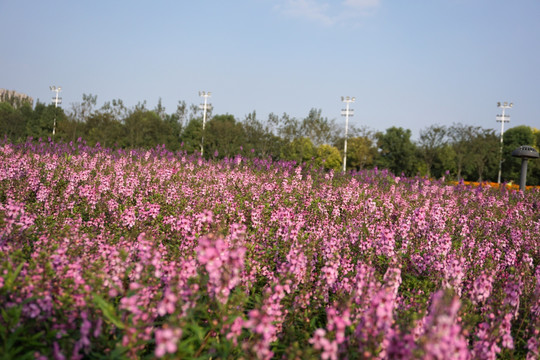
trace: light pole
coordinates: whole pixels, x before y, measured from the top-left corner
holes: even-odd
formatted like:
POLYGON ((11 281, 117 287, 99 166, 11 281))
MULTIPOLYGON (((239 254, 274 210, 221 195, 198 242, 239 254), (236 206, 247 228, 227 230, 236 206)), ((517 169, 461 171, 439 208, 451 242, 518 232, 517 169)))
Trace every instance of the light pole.
POLYGON ((204 103, 199 106, 203 111, 203 131, 201 143, 201 155, 203 155, 204 134, 205 129, 206 117, 207 110, 211 109, 211 105, 207 101, 210 96, 211 96, 211 92, 199 91, 199 96, 204 98, 204 103))
POLYGON ((55 135, 56 119, 56 109, 58 106, 58 104, 61 104, 62 100, 63 99, 59 97, 59 92, 61 91, 61 87, 51 86, 50 85, 50 90, 54 92, 56 92, 56 96, 52 98, 55 104, 55 111, 53 127, 53 133, 52 131, 53 139, 55 135))
POLYGON ((505 115, 505 110, 513 107, 513 103, 503 102, 505 103, 498 102, 496 106, 502 109, 502 115, 498 115, 496 116, 496 120, 497 122, 501 122, 500 145, 499 167, 498 174, 498 182, 496 183, 500 184, 501 180, 502 166, 503 158, 502 160, 503 150, 503 141, 504 127, 504 123, 510 121, 510 117, 509 115, 505 115))
POLYGON ((355 97, 351 97, 347 96, 345 97, 341 96, 341 101, 346 103, 346 109, 342 109, 341 114, 341 115, 346 117, 345 135, 344 150, 343 168, 343 172, 347 171, 346 170, 347 150, 348 129, 348 125, 349 117, 354 115, 354 110, 349 108, 349 104, 353 102, 355 102, 355 97))

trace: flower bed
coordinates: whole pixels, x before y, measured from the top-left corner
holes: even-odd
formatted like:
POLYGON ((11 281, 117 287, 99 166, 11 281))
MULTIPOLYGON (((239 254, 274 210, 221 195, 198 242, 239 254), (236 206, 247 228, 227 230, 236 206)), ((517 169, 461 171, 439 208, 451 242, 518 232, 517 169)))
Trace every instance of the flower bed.
POLYGON ((150 151, 120 151, 65 144, 29 143, 17 146, 7 143, 0 146, 0 353, 13 358, 71 359, 94 358, 322 358, 455 359, 537 358, 539 353, 540 309, 540 192, 451 185, 419 178, 400 179, 384 171, 367 171, 347 175, 327 173, 264 160, 236 158, 214 162, 158 148, 150 151))
MULTIPOLYGON (((463 181, 461 182, 452 182, 452 184, 457 185, 459 184, 468 185, 475 187, 487 187, 498 188, 505 187, 506 189, 515 190, 519 190, 520 188, 519 184, 511 183, 503 183, 501 184, 493 182, 486 182, 488 181, 480 182, 467 181, 463 181)), ((540 190, 540 186, 532 186, 529 185, 525 186, 526 190, 540 190)))

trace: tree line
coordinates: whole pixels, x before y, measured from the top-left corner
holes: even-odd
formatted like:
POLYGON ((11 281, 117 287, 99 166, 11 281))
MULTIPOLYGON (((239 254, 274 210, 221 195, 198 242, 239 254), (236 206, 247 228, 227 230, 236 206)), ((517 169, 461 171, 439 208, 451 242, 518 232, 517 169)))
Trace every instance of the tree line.
MULTIPOLYGON (((334 120, 322 116, 321 110, 311 109, 305 118, 300 119, 284 114, 270 114, 266 120, 258 119, 255 110, 240 120, 229 114, 212 114, 212 110, 207 110, 207 120, 203 127, 203 111, 196 105, 179 101, 175 112, 167 113, 161 101, 151 110, 144 101, 128 109, 120 99, 109 101, 97 108, 97 95, 83 94, 81 102, 73 104, 69 110, 38 102, 34 106, 29 102, 0 99, 0 134, 13 142, 51 138, 55 141, 74 142, 82 138, 88 145, 117 148, 151 148, 164 144, 170 151, 202 152, 204 157, 221 159, 239 154, 249 157, 271 157, 275 160, 287 160, 302 164, 340 170, 343 164, 344 128, 334 120)), ((411 130, 395 126, 382 131, 350 126, 347 142, 347 170, 358 170, 374 168, 386 168, 398 175, 440 177, 473 181, 497 181, 500 157, 500 137, 494 130, 454 122, 453 126, 431 125, 421 130, 418 140, 413 142, 411 130)), ((540 131, 527 126, 516 126, 505 131, 502 155, 502 182, 519 182, 521 160, 512 157, 511 152, 521 145, 540 146, 540 131)), ((540 185, 540 160, 529 162, 527 185, 540 185)))

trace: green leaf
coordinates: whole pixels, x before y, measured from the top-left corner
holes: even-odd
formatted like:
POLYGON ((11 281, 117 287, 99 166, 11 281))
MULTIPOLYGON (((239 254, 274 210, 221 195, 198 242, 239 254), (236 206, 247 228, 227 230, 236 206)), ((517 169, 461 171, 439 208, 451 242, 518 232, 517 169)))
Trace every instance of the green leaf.
POLYGON ((12 290, 13 285, 16 279, 22 270, 23 267, 25 263, 24 262, 20 264, 19 264, 15 270, 16 271, 8 273, 7 278, 6 276, 5 286, 8 290, 8 291, 12 290))
POLYGON ((94 293, 93 296, 93 301, 101 310, 106 319, 116 326, 116 327, 120 329, 124 329, 125 327, 116 313, 115 307, 104 299, 98 294, 94 293))

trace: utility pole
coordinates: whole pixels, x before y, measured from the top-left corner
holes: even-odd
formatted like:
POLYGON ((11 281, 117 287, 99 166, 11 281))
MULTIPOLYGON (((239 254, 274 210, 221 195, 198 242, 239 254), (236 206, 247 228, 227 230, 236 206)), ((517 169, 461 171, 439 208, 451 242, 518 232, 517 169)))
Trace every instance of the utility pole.
POLYGON ((354 110, 349 108, 349 104, 353 102, 355 102, 355 97, 351 97, 347 96, 345 97, 341 96, 341 101, 346 103, 346 109, 342 109, 341 114, 341 115, 346 117, 345 135, 344 150, 343 168, 343 172, 347 171, 346 170, 347 150, 348 129, 348 125, 349 117, 354 115, 354 110))
POLYGON ((54 118, 53 129, 52 134, 54 139, 55 134, 56 122, 56 109, 58 106, 58 104, 61 104, 62 100, 63 99, 59 97, 59 92, 61 91, 61 87, 51 86, 50 85, 50 90, 54 92, 56 92, 56 96, 52 98, 53 101, 55 105, 55 113, 54 118))
POLYGON ((498 179, 497 183, 500 184, 501 180, 502 167, 503 157, 502 159, 503 153, 503 141, 504 127, 504 123, 510 121, 510 117, 509 115, 505 115, 505 110, 513 107, 513 103, 503 102, 505 103, 498 102, 496 106, 502 109, 502 115, 498 115, 496 116, 496 120, 497 122, 501 122, 500 145, 499 167, 498 174, 498 179))
POLYGON ((199 91, 199 96, 204 98, 204 103, 199 106, 203 111, 203 128, 202 126, 203 131, 200 148, 201 150, 201 157, 203 154, 204 137, 206 118, 207 110, 211 109, 212 106, 207 101, 210 96, 211 96, 211 92, 199 91))

